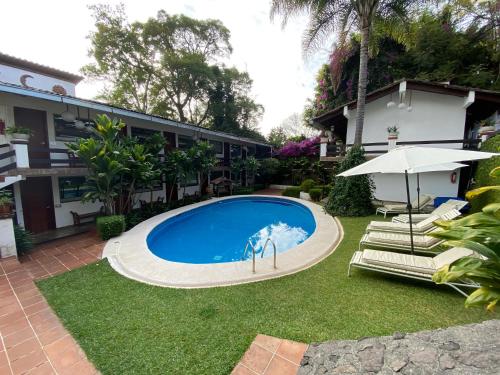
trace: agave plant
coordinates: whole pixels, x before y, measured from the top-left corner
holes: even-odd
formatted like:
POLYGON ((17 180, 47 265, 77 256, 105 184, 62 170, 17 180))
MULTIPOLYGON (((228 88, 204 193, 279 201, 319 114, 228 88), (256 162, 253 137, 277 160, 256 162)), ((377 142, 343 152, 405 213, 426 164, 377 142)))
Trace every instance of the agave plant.
MULTIPOLYGON (((493 311, 500 298, 500 203, 492 203, 487 205, 479 212, 454 221, 436 221, 436 224, 443 229, 430 235, 446 240, 446 245, 471 249, 482 257, 466 257, 456 261, 438 270, 433 276, 433 280, 439 284, 465 278, 476 282, 481 285, 477 290, 470 294, 465 302, 465 306, 486 306, 487 310, 493 311)), ((466 194, 467 199, 471 199, 489 190, 500 190, 500 186, 486 186, 471 191, 466 194)), ((496 167, 490 174, 494 177, 499 175, 500 167, 496 167)))

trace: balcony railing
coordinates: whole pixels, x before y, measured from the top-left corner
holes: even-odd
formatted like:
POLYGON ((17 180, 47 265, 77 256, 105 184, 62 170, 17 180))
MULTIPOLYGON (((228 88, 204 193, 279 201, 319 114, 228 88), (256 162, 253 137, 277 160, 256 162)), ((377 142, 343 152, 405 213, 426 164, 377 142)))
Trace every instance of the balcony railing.
POLYGON ((51 148, 29 147, 30 159, 29 157, 30 168, 59 168, 63 167, 68 168, 80 168, 85 167, 84 163, 70 150, 63 148, 51 148), (32 157, 33 154, 41 155, 36 157, 32 157))
MULTIPOLYGON (((449 140, 437 140, 415 141, 396 141, 395 147, 400 146, 416 145, 423 146, 421 145, 441 147, 444 145, 452 146, 455 148, 461 147, 460 148, 468 150, 477 150, 481 140, 479 139, 453 139, 449 140)), ((365 150, 365 153, 369 155, 376 155, 385 153, 389 151, 389 142, 374 142, 370 143, 363 143, 362 145, 365 150)), ((342 145, 332 144, 328 144, 326 148, 326 155, 321 155, 322 158, 327 157, 332 158, 345 156, 346 150, 353 146, 353 144, 342 145)))
POLYGON ((8 172, 10 170, 16 168, 15 150, 11 150, 11 149, 9 144, 4 144, 0 145, 0 173, 8 172))

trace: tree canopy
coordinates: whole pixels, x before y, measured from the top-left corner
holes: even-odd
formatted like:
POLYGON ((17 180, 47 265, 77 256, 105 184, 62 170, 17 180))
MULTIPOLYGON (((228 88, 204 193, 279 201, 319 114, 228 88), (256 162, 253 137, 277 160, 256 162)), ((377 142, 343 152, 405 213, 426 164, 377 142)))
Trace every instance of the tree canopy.
POLYGON ((225 67, 223 62, 232 52, 229 30, 218 20, 196 20, 183 15, 170 15, 163 10, 144 22, 128 22, 123 5, 113 8, 107 5, 95 5, 90 7, 94 14, 96 30, 90 33, 91 46, 88 53, 95 61, 83 67, 82 71, 87 77, 104 81, 106 86, 99 95, 100 99, 122 107, 233 133, 258 136, 255 126, 263 111, 263 107, 255 102, 250 95, 252 81, 247 73, 225 67))
MULTIPOLYGON (((367 90, 372 91, 399 79, 412 78, 439 82, 446 81, 454 84, 494 90, 500 89, 499 53, 499 41, 487 9, 467 0, 463 0, 458 4, 450 4, 433 11, 429 8, 425 8, 413 17, 409 22, 404 40, 393 35, 384 34, 382 28, 375 26, 378 31, 377 37, 371 49, 371 55, 368 67, 368 79, 367 90)), ((317 75, 313 100, 306 105, 304 118, 309 119, 357 98, 355 90, 359 73, 359 36, 354 32, 343 47, 335 50, 329 63, 322 66, 317 75)))

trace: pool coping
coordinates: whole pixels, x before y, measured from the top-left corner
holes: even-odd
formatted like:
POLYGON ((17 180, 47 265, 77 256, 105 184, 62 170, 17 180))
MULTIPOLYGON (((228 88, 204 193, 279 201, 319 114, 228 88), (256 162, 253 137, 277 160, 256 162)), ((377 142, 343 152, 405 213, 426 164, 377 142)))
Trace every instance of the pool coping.
POLYGON ((116 238, 109 240, 103 249, 103 258, 107 258, 113 269, 125 277, 148 284, 165 287, 178 288, 204 288, 235 285, 277 278, 296 273, 317 264, 333 252, 343 237, 342 227, 337 219, 325 213, 320 205, 307 201, 295 198, 260 195, 240 195, 220 198, 216 198, 186 206, 158 215, 143 222, 116 238), (169 261, 158 257, 149 250, 146 241, 147 236, 153 228, 162 222, 181 213, 219 201, 239 198, 263 198, 287 200, 299 203, 306 207, 312 212, 317 228, 307 240, 295 247, 283 253, 278 254, 277 261, 277 269, 273 269, 273 256, 256 259, 256 273, 252 272, 252 260, 233 262, 205 264, 192 264, 169 261))

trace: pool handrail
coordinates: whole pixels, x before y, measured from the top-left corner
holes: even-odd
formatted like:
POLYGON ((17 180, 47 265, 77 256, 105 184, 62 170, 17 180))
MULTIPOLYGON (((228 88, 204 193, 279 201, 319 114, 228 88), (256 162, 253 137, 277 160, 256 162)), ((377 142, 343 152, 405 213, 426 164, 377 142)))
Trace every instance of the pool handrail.
POLYGON ((277 255, 277 251, 275 243, 272 241, 270 237, 268 237, 263 247, 262 253, 261 254, 261 258, 263 258, 266 248, 268 243, 271 243, 273 247, 274 257, 274 269, 277 269, 276 261, 277 255))

